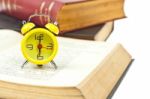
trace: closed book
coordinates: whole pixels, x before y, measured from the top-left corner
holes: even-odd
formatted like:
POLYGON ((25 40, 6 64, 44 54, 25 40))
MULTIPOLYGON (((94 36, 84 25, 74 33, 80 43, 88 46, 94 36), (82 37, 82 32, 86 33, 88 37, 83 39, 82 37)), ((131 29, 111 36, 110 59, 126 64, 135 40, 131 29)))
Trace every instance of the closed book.
POLYGON ((102 41, 106 41, 107 39, 110 35, 113 30, 114 26, 114 22, 110 21, 112 22, 108 22, 94 26, 85 28, 78 30, 70 32, 64 33, 65 34, 60 34, 60 36, 74 38, 80 39, 91 40, 102 41))
MULTIPOLYGON (((98 25, 94 26, 81 29, 70 32, 65 33, 63 34, 59 34, 59 36, 74 38, 80 39, 93 40, 98 40, 96 41, 100 40, 103 41, 107 39, 113 30, 114 22, 108 22, 98 25)), ((12 17, 1 13, 0 16, 0 28, 3 29, 10 29, 20 32, 21 27, 22 25, 22 21, 21 21, 17 19, 12 17)))
MULTIPOLYGON (((91 26, 111 21, 125 17, 124 11, 123 10, 124 0, 0 0, 0 11, 17 18, 21 20, 28 20, 29 17, 34 14, 45 14, 49 16, 51 18, 52 22, 57 21, 61 32, 59 33, 64 33, 66 32, 75 30, 91 26)), ((35 17, 30 20, 33 21, 37 24, 40 25, 45 25, 48 21, 49 18, 40 16, 41 17, 35 17)))

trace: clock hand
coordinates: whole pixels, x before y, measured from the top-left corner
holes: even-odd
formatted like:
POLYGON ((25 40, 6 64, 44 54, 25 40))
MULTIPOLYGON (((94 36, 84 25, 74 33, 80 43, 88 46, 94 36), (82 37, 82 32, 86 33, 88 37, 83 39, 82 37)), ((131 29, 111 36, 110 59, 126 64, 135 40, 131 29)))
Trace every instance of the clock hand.
POLYGON ((37 47, 38 47, 39 52, 38 53, 39 57, 41 54, 42 44, 39 43, 37 47))
POLYGON ((39 44, 41 44, 41 38, 39 38, 39 44))
POLYGON ((40 56, 41 54, 41 50, 42 46, 41 42, 41 38, 40 36, 39 41, 38 47, 39 51, 38 55, 40 56))
POLYGON ((39 52, 38 54, 40 57, 41 53, 41 49, 39 49, 39 52))
POLYGON ((49 49, 47 50, 52 50, 52 48, 48 48, 43 46, 42 48, 49 49))

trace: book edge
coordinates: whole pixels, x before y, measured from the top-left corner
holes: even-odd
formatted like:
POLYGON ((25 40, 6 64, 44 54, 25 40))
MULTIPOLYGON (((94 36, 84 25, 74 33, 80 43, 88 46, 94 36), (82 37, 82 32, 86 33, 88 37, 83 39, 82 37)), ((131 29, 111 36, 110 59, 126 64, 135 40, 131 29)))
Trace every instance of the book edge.
MULTIPOLYGON (((120 9, 117 10, 120 11, 118 15, 116 16, 111 17, 113 18, 107 18, 100 21, 100 20, 95 23, 91 24, 86 24, 88 25, 81 26, 77 28, 69 29, 71 28, 67 29, 62 29, 62 26, 58 25, 60 26, 60 34, 64 34, 64 33, 76 30, 84 28, 89 27, 100 24, 105 23, 107 22, 116 20, 126 18, 124 11, 124 0, 120 0, 121 4, 120 5, 120 9)), ((60 17, 63 15, 58 15, 57 17, 58 23, 62 23, 58 21, 60 21, 60 17)), ((60 11, 61 13, 61 10, 65 7, 64 5, 60 11)), ((97 1, 99 0, 94 0, 97 1)), ((102 2, 104 1, 99 1, 102 2)), ((91 1, 92 0, 90 0, 90 1, 91 1)), ((119 2, 119 1, 118 0, 118 2, 119 2)), ((111 11, 111 13, 112 13, 112 12, 111 11)), ((108 15, 107 14, 107 16, 108 16, 108 15)), ((110 16, 110 15, 109 14, 109 16, 110 16)))
POLYGON ((94 40, 99 41, 106 41, 107 39, 111 34, 113 30, 114 26, 114 21, 110 21, 112 22, 106 22, 106 23, 100 31, 95 35, 94 40))
MULTIPOLYGON (((77 87, 81 92, 86 99, 97 99, 97 97, 101 98, 102 99, 106 99, 109 94, 112 90, 115 85, 127 67, 129 63, 130 63, 132 59, 130 54, 124 49, 122 45, 118 44, 114 49, 104 60, 96 69, 95 71, 94 71, 90 74, 89 75, 86 79, 81 82, 77 87), (125 57, 122 58, 122 63, 117 62, 116 64, 124 65, 122 66, 121 67, 122 70, 119 75, 120 76, 116 75, 118 76, 114 81, 110 80, 110 82, 113 82, 112 85, 105 87, 107 86, 103 86, 104 82, 102 85, 103 79, 99 76, 102 76, 101 72, 105 71, 104 67, 107 67, 104 65, 110 64, 114 58, 115 55, 118 55, 121 54, 125 57), (94 83, 93 85, 91 82, 91 81, 94 83), (121 51, 120 53, 118 52, 121 51), (100 89, 95 89, 98 88, 100 89), (126 63, 123 63, 124 62, 126 63)), ((119 59, 115 59, 116 62, 119 59)), ((121 59, 121 57, 118 58, 121 59)), ((108 68, 110 68, 109 65, 108 68)), ((108 72, 107 69, 106 71, 108 72)), ((113 70, 112 73, 114 72, 113 70)))
POLYGON ((68 38, 82 39, 87 40, 103 41, 105 41, 109 36, 113 30, 114 24, 114 22, 112 21, 108 22, 106 22, 106 23, 90 27, 85 28, 70 32, 58 35, 60 36, 68 38), (85 32, 89 29, 90 31, 95 28, 96 27, 97 28, 98 27, 102 27, 100 28, 99 29, 99 30, 95 32, 95 31, 92 33, 90 34, 85 32), (81 32, 82 31, 84 32, 81 32), (77 33, 78 32, 80 33, 77 33))

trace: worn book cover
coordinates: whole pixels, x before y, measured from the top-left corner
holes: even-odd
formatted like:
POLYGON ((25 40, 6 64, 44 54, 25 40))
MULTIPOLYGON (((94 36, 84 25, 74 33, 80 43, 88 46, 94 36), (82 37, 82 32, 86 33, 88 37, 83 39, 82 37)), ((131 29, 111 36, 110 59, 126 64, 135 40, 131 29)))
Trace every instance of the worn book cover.
MULTIPOLYGON (((107 39, 113 30, 114 22, 108 22, 106 23, 105 23, 98 25, 90 27, 85 28, 70 32, 67 32, 63 34, 60 33, 59 36, 67 37, 72 38, 82 39, 91 40, 98 40, 96 41, 100 40, 103 41, 107 39)), ((22 26, 22 21, 19 20, 15 18, 2 13, 0 15, 0 28, 3 29, 11 29, 19 32, 22 30, 20 30, 22 26)))
POLYGON ((61 33, 66 33, 66 32, 75 30, 83 28, 88 27, 95 25, 100 24, 118 19, 123 18, 125 17, 124 10, 123 11, 124 0, 0 0, 0 11, 5 13, 9 15, 17 18, 21 20, 28 20, 29 17, 34 14, 43 14, 48 15, 48 17, 46 16, 35 17, 30 20, 34 22, 38 25, 44 25, 49 21, 49 17, 52 21, 52 22, 57 21, 60 29, 61 33))

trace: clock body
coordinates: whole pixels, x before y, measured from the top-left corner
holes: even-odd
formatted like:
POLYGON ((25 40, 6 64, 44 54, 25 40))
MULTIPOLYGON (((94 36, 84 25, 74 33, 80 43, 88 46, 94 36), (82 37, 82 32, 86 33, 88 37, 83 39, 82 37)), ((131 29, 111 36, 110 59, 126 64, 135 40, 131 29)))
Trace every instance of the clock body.
POLYGON ((48 30, 44 28, 35 28, 33 29, 26 33, 26 34, 22 40, 21 43, 21 48, 23 55, 27 60, 28 61, 38 65, 48 64, 47 63, 52 61, 54 58, 58 50, 58 43, 56 37, 53 33, 48 30))

